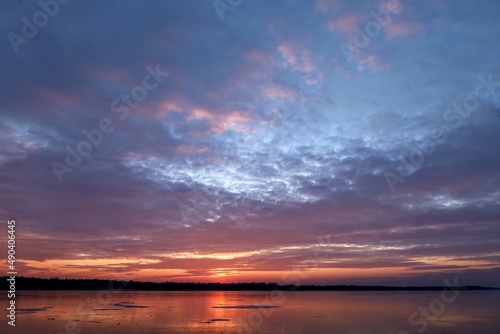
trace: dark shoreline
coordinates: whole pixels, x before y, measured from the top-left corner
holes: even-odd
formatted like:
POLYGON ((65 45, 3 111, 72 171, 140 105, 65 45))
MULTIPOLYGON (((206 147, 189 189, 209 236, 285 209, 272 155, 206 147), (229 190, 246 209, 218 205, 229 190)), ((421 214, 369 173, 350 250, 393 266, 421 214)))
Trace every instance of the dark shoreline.
MULTIPOLYGON (((109 290, 146 291, 277 291, 385 291, 440 291, 451 288, 455 290, 468 291, 500 290, 496 288, 477 286, 461 286, 457 287, 439 286, 371 286, 349 285, 280 285, 276 283, 264 283, 260 282, 250 283, 188 283, 166 282, 161 283, 153 282, 128 281, 88 279, 61 279, 55 278, 47 279, 18 276, 16 279, 16 291, 45 290, 58 290, 62 291, 75 290, 109 290)), ((2 276, 0 282, 0 290, 9 290, 8 284, 7 280, 8 276, 2 276)))

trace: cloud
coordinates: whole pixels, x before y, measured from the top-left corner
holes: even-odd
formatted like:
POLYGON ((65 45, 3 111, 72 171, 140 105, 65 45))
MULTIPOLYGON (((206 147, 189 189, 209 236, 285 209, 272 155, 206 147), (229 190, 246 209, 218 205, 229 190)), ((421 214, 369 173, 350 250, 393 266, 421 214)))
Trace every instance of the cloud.
MULTIPOLYGON (((22 228, 19 233, 20 267, 26 275, 73 277, 110 276, 109 265, 118 266, 127 278, 162 280, 280 280, 282 273, 300 267, 310 275, 308 282, 383 282, 417 284, 436 281, 444 275, 460 274, 466 282, 494 285, 498 280, 499 159, 495 145, 498 141, 497 94, 481 101, 481 106, 449 134, 393 194, 388 187, 383 172, 397 170, 403 156, 422 146, 436 128, 452 126, 444 116, 475 90, 478 75, 492 75, 496 83, 500 77, 494 31, 498 31, 497 4, 492 1, 477 7, 464 1, 452 7, 441 4, 408 4, 349 64, 338 45, 351 39, 383 4, 332 1, 267 3, 248 2, 221 22, 209 2, 193 6, 179 2, 151 3, 112 1, 95 6, 82 2, 70 3, 17 54, 7 47, 1 49, 2 98, 0 104, 0 216, 16 218, 22 228), (51 166, 54 161, 66 163, 67 150, 86 138, 82 131, 96 128, 104 117, 111 119, 116 128, 60 183, 51 166), (147 67, 157 65, 171 74, 122 120, 112 109, 112 103, 142 83, 147 67), (330 256, 317 261, 317 269, 308 268, 318 249, 330 256)), ((20 30, 21 18, 37 6, 8 4, 0 24, 4 32, 20 30)))

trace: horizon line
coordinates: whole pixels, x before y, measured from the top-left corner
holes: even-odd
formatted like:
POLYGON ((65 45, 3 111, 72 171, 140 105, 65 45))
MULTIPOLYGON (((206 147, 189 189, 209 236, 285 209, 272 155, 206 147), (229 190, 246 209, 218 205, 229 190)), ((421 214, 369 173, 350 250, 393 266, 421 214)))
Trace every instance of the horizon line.
MULTIPOLYGON (((228 287, 236 285, 258 286, 269 288, 273 287, 282 288, 286 288, 294 291, 306 288, 330 288, 365 289, 379 289, 394 290, 417 289, 423 290, 428 289, 434 290, 439 289, 446 289, 455 288, 463 290, 499 290, 500 287, 473 285, 460 285, 456 286, 436 285, 400 285, 396 286, 388 285, 369 285, 347 284, 280 284, 276 282, 261 282, 257 281, 251 282, 184 282, 164 281, 160 282, 150 281, 125 280, 94 278, 62 278, 56 277, 46 278, 22 276, 15 276, 16 284, 18 280, 62 281, 78 283, 78 281, 94 281, 95 283, 114 282, 119 282, 137 285, 154 285, 158 286, 165 285, 194 285, 198 287, 220 286, 224 286, 228 287)), ((1 286, 12 276, 1 276, 2 280, 1 286)), ((145 287, 141 289, 126 288, 128 290, 150 290, 145 287)), ((20 290, 37 290, 30 288, 26 289, 21 288, 20 290)), ((94 290, 90 289, 82 288, 79 290, 94 290)))

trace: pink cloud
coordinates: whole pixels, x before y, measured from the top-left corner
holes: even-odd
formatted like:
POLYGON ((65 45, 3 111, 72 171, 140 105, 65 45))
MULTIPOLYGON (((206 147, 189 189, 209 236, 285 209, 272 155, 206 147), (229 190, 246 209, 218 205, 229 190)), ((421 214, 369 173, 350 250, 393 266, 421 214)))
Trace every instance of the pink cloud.
POLYGON ((67 94, 64 92, 47 87, 40 87, 38 91, 39 96, 43 101, 41 104, 40 101, 34 101, 29 103, 35 111, 45 112, 49 114, 57 114, 64 117, 68 117, 67 116, 63 109, 66 108, 75 108, 80 107, 85 104, 85 97, 81 96, 77 96, 73 94, 67 94))
POLYGON ((296 43, 292 42, 285 43, 281 43, 278 49, 281 55, 285 60, 284 64, 279 61, 275 64, 288 68, 289 68, 295 71, 302 72, 302 77, 305 82, 309 85, 318 83, 321 81, 322 73, 317 73, 317 66, 313 59, 312 52, 306 48, 301 46, 296 43))
POLYGON ((179 153, 187 155, 195 153, 204 153, 208 151, 210 149, 209 148, 205 146, 189 145, 181 145, 177 147, 176 151, 179 153))
POLYGON ((397 37, 405 37, 419 32, 423 30, 424 27, 420 24, 416 23, 407 23, 401 22, 403 23, 392 23, 386 27, 386 40, 390 40, 397 37))
MULTIPOLYGON (((155 101, 150 101, 146 100, 140 103, 136 109, 131 109, 130 113, 145 119, 150 119, 157 120, 163 118, 169 114, 174 113, 181 113, 186 110, 189 104, 183 96, 174 96, 171 94, 163 100, 155 101)), ((124 105, 123 102, 120 106, 124 105)))
POLYGON ((287 45, 281 44, 278 48, 282 56, 286 61, 289 64, 287 65, 292 65, 296 64, 297 60, 295 55, 293 52, 291 47, 287 45))
POLYGON ((270 83, 264 90, 264 93, 268 98, 273 99, 279 99, 288 101, 292 101, 293 99, 294 93, 291 89, 287 89, 274 83, 270 83))
POLYGON ((250 49, 243 52, 243 57, 244 61, 238 70, 235 74, 234 79, 240 81, 234 86, 239 86, 243 84, 248 82, 248 78, 257 79, 263 78, 269 74, 272 68, 273 60, 272 56, 259 49, 250 49))
POLYGON ((316 66, 313 62, 312 59, 311 54, 308 50, 303 50, 301 53, 301 62, 302 63, 297 66, 298 69, 304 72, 310 73, 316 70, 316 66))
POLYGON ((402 1, 398 0, 380 0, 379 5, 379 9, 382 10, 389 10, 393 15, 397 15, 401 13, 409 4, 410 3, 404 3, 403 5, 402 1))
POLYGON ((358 57, 358 70, 361 71, 365 69, 365 68, 369 68, 376 71, 380 71, 388 68, 389 64, 385 62, 378 56, 374 54, 367 54, 369 55, 365 55, 358 57))
POLYGON ((233 111, 229 113, 222 113, 211 110, 201 107, 197 107, 192 110, 191 115, 187 120, 206 119, 211 126, 212 130, 215 134, 219 134, 229 130, 236 130, 240 132, 248 133, 252 133, 253 131, 247 124, 252 120, 249 113, 245 111, 239 110, 233 111))
POLYGON ((329 29, 333 31, 339 31, 346 34, 350 35, 354 34, 354 30, 357 24, 363 21, 366 18, 362 15, 348 14, 350 15, 345 15, 339 18, 334 20, 330 20, 328 24, 329 29))
POLYGON ((130 73, 125 69, 107 64, 107 65, 99 67, 92 67, 85 70, 85 71, 89 77, 100 82, 119 83, 123 82, 127 80, 131 79, 130 73))
POLYGON ((262 51, 258 49, 248 49, 250 50, 246 50, 243 54, 243 58, 247 61, 248 61, 264 65, 269 63, 271 59, 271 57, 262 51))
POLYGON ((341 3, 337 0, 316 0, 316 4, 315 6, 316 10, 322 11, 326 13, 330 12, 334 10, 337 10, 341 7, 341 3))

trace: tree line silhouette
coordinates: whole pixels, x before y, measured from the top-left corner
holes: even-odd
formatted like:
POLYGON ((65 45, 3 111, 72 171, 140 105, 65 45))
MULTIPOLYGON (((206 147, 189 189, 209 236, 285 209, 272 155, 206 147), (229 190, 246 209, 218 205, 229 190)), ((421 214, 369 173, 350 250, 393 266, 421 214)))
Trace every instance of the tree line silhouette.
MULTIPOLYGON (((423 287, 407 286, 402 287, 386 286, 333 285, 280 285, 276 283, 255 282, 249 283, 213 283, 167 282, 144 282, 131 280, 127 281, 104 280, 98 279, 66 279, 52 278, 48 279, 29 277, 16 277, 16 290, 99 290, 116 289, 150 291, 271 291, 275 290, 284 291, 440 291, 447 288, 443 286, 427 286, 423 287)), ((494 288, 475 286, 462 286, 457 290, 494 290, 494 288)), ((1 277, 0 290, 9 290, 8 276, 1 277)))

